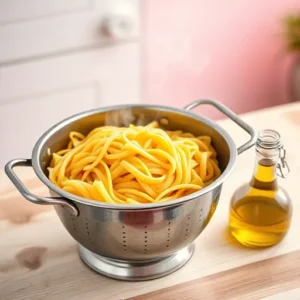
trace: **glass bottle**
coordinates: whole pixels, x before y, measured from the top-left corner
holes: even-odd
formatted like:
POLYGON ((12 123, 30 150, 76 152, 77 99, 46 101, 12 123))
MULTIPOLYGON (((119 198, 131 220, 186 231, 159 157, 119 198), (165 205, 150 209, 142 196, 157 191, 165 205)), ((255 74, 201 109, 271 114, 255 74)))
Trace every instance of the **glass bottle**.
POLYGON ((250 182, 237 189, 231 200, 230 209, 229 226, 232 236, 242 244, 249 247, 266 247, 271 246, 281 241, 286 234, 290 226, 292 214, 292 204, 288 195, 283 189, 278 186, 277 179, 277 175, 285 178, 289 172, 289 168, 285 160, 285 151, 281 143, 279 133, 273 130, 264 130, 259 133, 256 145, 256 162, 253 176, 250 182))

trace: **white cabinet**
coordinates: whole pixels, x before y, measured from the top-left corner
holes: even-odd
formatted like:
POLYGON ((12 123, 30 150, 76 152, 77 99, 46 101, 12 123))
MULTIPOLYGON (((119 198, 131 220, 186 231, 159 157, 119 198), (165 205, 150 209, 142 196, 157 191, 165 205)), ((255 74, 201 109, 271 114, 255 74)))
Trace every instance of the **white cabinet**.
POLYGON ((33 145, 42 133, 52 125, 62 119, 78 112, 96 107, 125 103, 136 103, 140 101, 140 56, 139 33, 139 4, 137 0, 121 0, 123 7, 118 6, 119 1, 115 0, 55 0, 51 1, 41 0, 0 0, 0 138, 1 142, 0 155, 0 168, 9 160, 18 157, 30 157, 33 145))
POLYGON ((125 40, 133 40, 139 36, 139 0, 30 0, 0 0, 0 63, 17 61, 20 59, 42 57, 50 55, 57 55, 71 51, 76 51, 94 46, 98 46, 111 42, 121 42, 125 40), (103 30, 108 19, 115 27, 124 28, 121 35, 110 36, 103 30))
POLYGON ((41 134, 49 128, 54 123, 66 117, 66 112, 72 114, 93 107, 95 100, 95 91, 93 86, 87 86, 63 91, 63 90, 35 97, 33 96, 27 99, 22 99, 23 101, 11 103, 1 106, 0 115, 0 127, 1 139, 3 143, 0 151, 1 155, 1 160, 5 162, 12 158, 21 157, 30 157, 33 144, 41 134), (8 120, 7 116, 14 116, 8 120))

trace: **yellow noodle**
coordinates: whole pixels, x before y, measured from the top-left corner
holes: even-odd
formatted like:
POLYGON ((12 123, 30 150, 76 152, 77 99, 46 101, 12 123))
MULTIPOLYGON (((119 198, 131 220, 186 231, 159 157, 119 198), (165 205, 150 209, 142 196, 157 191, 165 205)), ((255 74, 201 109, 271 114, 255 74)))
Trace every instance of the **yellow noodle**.
POLYGON ((142 203, 131 198, 126 198, 126 200, 128 204, 137 205, 142 204, 142 203))
POLYGON ((203 188, 214 181, 221 173, 217 158, 217 154, 212 145, 211 136, 196 136, 191 133, 179 131, 166 131, 160 129, 157 120, 145 126, 130 125, 128 128, 109 126, 98 127, 89 132, 86 136, 78 132, 70 132, 70 139, 66 148, 52 154, 52 160, 49 166, 49 180, 67 192, 78 196, 96 201, 106 202, 112 204, 135 204, 171 201, 192 193, 203 188))
POLYGON ((61 156, 70 151, 72 149, 64 149, 59 151, 56 153, 56 154, 60 156, 61 156))
POLYGON ((166 177, 165 175, 164 175, 160 177, 154 177, 150 175, 150 176, 145 175, 144 173, 140 171, 135 167, 126 161, 123 160, 120 164, 120 166, 121 166, 126 170, 137 178, 139 178, 145 182, 146 183, 152 184, 159 183, 163 182, 166 177))
POLYGON ((115 184, 114 183, 114 188, 117 192, 120 189, 124 189, 128 188, 131 189, 135 189, 139 191, 143 191, 143 189, 141 185, 136 181, 130 181, 126 182, 122 182, 115 184))
POLYGON ((143 192, 139 191, 135 189, 126 188, 124 189, 118 189, 117 192, 121 194, 128 193, 126 194, 136 195, 145 199, 149 201, 149 202, 153 202, 155 200, 152 197, 143 192))
POLYGON ((135 178, 134 175, 130 174, 126 174, 126 175, 119 177, 114 180, 113 181, 114 184, 128 182, 132 181, 135 178))
POLYGON ((158 122, 157 121, 153 121, 144 127, 149 128, 150 127, 154 128, 158 128, 159 126, 158 122))
POLYGON ((184 190, 187 189, 200 190, 201 188, 200 186, 192 184, 180 184, 182 185, 173 186, 164 191, 159 195, 156 197, 155 202, 156 202, 160 200, 166 195, 172 191, 176 190, 180 190, 180 189, 184 190))
POLYGON ((152 142, 152 139, 151 138, 147 140, 146 139, 146 143, 145 141, 143 148, 145 149, 147 149, 151 146, 152 142))
POLYGON ((146 192, 153 198, 156 198, 157 194, 153 189, 153 186, 150 185, 142 181, 137 178, 137 180, 138 182, 145 191, 146 192))

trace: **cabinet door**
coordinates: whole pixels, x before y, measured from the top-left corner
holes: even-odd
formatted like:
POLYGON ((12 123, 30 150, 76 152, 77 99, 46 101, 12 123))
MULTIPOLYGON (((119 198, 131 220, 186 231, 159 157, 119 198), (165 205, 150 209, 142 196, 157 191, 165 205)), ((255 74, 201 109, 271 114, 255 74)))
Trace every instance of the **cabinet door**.
POLYGON ((53 55, 59 55, 67 52, 87 49, 112 42, 119 43, 130 40, 136 40, 139 34, 139 0, 29 0, 0 0, 0 64, 13 63, 30 59, 41 58, 53 55))
POLYGON ((33 146, 41 134, 51 126, 62 119, 78 112, 90 109, 95 107, 126 103, 136 103, 140 101, 139 66, 139 43, 129 43, 121 45, 72 54, 40 60, 29 63, 19 64, 0 68, 0 137, 1 141, 0 156, 0 168, 9 160, 18 157, 30 157, 33 146))

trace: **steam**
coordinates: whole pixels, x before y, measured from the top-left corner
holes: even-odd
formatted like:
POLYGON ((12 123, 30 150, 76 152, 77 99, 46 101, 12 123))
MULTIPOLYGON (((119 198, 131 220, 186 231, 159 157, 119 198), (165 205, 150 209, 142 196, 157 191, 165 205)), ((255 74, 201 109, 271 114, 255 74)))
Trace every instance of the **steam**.
POLYGON ((127 127, 131 124, 137 125, 137 126, 141 125, 142 126, 146 125, 152 121, 157 120, 159 119, 158 114, 158 113, 153 114, 153 116, 146 116, 143 114, 134 114, 131 110, 127 109, 129 110, 107 112, 105 116, 104 125, 106 126, 127 127))

